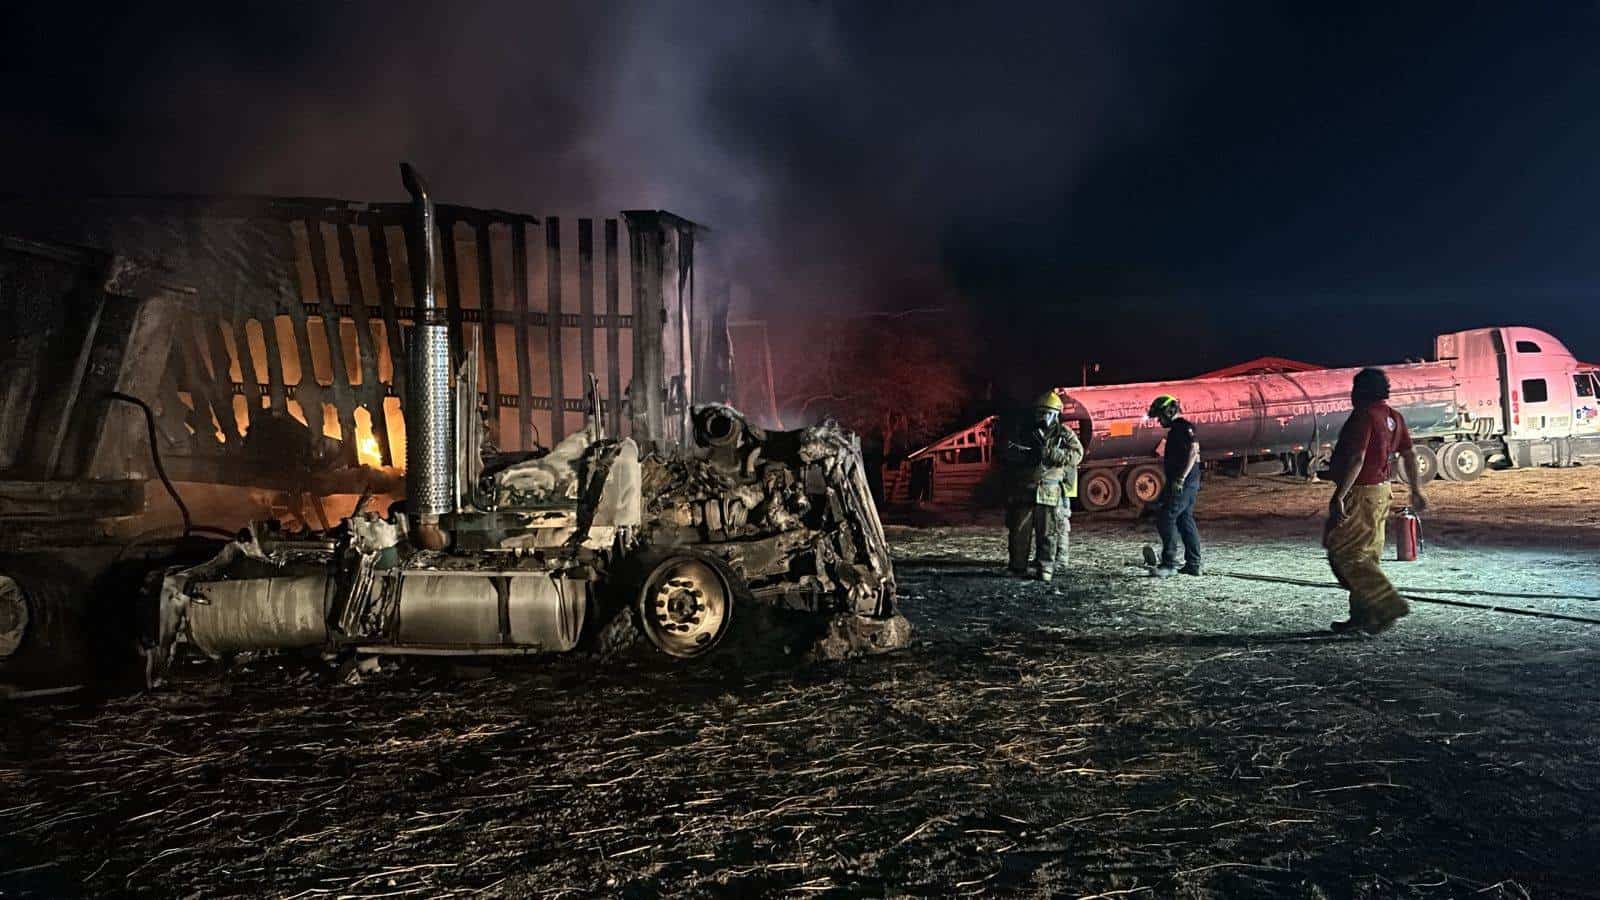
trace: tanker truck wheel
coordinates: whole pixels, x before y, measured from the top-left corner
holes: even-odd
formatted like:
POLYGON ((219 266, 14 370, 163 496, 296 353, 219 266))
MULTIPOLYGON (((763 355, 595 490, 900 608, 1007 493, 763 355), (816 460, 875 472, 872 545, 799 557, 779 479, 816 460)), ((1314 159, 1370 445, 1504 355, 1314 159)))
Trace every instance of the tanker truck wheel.
POLYGON ((1086 511, 1097 512, 1113 509, 1119 505, 1122 499, 1122 489, 1115 470, 1102 468, 1088 470, 1081 475, 1079 487, 1079 497, 1081 504, 1086 511))
POLYGON ((1421 444, 1415 444, 1413 450, 1413 455, 1417 465, 1420 483, 1426 484, 1438 477, 1440 466, 1438 454, 1429 446, 1421 444))
POLYGON ((1140 465, 1130 469, 1125 479, 1126 495, 1140 506, 1149 506, 1154 504, 1160 499, 1166 484, 1163 468, 1155 465, 1140 465))
POLYGON ((1481 449, 1474 442, 1462 441, 1447 445, 1439 456, 1439 468, 1450 481, 1472 481, 1481 476, 1485 468, 1485 458, 1481 449))

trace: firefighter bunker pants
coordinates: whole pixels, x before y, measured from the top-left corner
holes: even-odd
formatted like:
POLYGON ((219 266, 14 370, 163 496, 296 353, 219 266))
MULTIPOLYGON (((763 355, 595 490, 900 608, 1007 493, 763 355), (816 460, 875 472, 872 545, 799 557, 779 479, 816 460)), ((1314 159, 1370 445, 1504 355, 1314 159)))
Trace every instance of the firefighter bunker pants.
POLYGON ((1385 523, 1391 505, 1391 490, 1388 484, 1354 486, 1346 497, 1346 516, 1323 538, 1332 570, 1341 585, 1349 590, 1350 619, 1357 622, 1385 621, 1407 614, 1409 607, 1381 569, 1380 559, 1384 544, 1385 523))
POLYGON ((1036 553, 1033 571, 1055 571, 1065 568, 1068 562, 1070 535, 1070 509, 1065 504, 1051 505, 1030 502, 1010 504, 1006 511, 1006 525, 1008 532, 1009 567, 1012 572, 1021 573, 1028 571, 1030 551, 1036 553))

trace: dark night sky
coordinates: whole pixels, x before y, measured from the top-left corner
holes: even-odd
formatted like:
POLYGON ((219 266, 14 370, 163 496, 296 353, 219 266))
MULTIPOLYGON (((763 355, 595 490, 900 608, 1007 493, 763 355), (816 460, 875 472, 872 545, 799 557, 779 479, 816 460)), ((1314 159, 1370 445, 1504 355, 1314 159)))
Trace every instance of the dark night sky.
POLYGON ((94 14, 72 4, 11 4, 3 12, 0 190, 34 192, 245 192, 397 199, 396 159, 417 161, 441 195, 458 202, 548 212, 664 206, 714 226, 744 269, 763 316, 816 307, 852 312, 948 304, 971 311, 985 369, 1058 382, 1085 357, 1104 361, 1108 379, 1184 374, 1267 353, 1331 363, 1383 362, 1429 352, 1434 332, 1513 321, 1548 328, 1588 359, 1600 358, 1600 121, 1600 7, 1593 4, 1014 4, 584 3, 582 11, 539 11, 534 4, 210 4, 94 14))

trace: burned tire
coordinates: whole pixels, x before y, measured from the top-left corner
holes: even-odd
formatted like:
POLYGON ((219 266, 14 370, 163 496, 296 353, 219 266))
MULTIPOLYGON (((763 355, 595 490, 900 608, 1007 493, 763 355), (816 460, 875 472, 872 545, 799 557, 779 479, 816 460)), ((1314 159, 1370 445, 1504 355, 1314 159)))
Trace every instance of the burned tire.
POLYGON ((121 661, 118 654, 110 652, 106 631, 116 634, 115 622, 96 608, 83 573, 58 556, 41 554, 0 555, 0 695, 8 684, 21 689, 47 689, 68 684, 90 684, 99 681, 103 671, 112 661, 121 661))
POLYGON ((1121 485, 1115 470, 1102 468, 1086 470, 1080 477, 1078 497, 1083 509, 1090 512, 1098 512, 1116 508, 1121 502, 1123 494, 1121 485))
POLYGON ((1481 476, 1486 468, 1483 451, 1474 442, 1462 441, 1447 445, 1439 455, 1439 469, 1447 479, 1454 481, 1471 481, 1481 476))
POLYGON ((633 608, 629 605, 611 608, 612 615, 609 621, 595 632, 591 646, 594 654, 601 662, 610 662, 625 658, 645 644, 644 636, 638 626, 633 608))
POLYGON ((21 584, 4 573, 0 573, 0 660, 8 658, 18 650, 27 631, 30 618, 28 597, 21 584))
POLYGON ((743 578, 716 555, 690 550, 650 551, 623 562, 596 602, 596 628, 587 644, 601 661, 653 668, 692 665, 748 672, 791 666, 823 637, 829 622, 818 614, 776 609, 753 599, 743 578), (726 607, 719 626, 699 629, 710 637, 698 641, 695 630, 665 629, 664 624, 693 624, 679 619, 693 618, 688 597, 678 597, 675 611, 673 594, 686 588, 672 581, 713 579, 716 586, 726 585, 726 607))
POLYGON ((735 575, 721 561, 703 554, 679 552, 667 555, 651 567, 639 586, 634 605, 639 627, 645 637, 661 652, 680 659, 690 659, 702 656, 714 650, 728 634, 733 623, 736 603, 735 575))
POLYGON ((1126 497, 1141 506, 1149 506, 1155 504, 1161 497, 1166 484, 1166 479, 1162 467, 1154 465, 1141 465, 1130 468, 1124 480, 1126 497))

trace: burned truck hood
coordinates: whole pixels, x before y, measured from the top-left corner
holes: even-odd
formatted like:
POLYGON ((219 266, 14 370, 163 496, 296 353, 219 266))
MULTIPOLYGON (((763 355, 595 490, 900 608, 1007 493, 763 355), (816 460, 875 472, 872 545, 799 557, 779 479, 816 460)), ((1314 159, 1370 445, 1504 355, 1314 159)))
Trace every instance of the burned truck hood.
POLYGON ((745 580, 753 596, 786 608, 848 612, 859 616, 884 617, 895 613, 895 579, 884 531, 868 487, 858 440, 852 433, 830 424, 789 431, 767 431, 750 423, 728 406, 708 405, 693 411, 697 451, 652 455, 643 460, 643 541, 656 546, 692 545, 725 559, 745 580))
MULTIPOLYGON (((694 446, 642 450, 631 440, 593 440, 580 431, 544 457, 497 470, 479 495, 493 498, 500 517, 541 515, 555 525, 556 510, 570 509, 570 527, 560 539, 597 549, 616 544, 620 552, 689 548, 718 557, 742 579, 754 599, 785 608, 883 618, 895 613, 895 580, 886 538, 866 480, 864 463, 855 434, 830 424, 788 431, 766 431, 726 405, 704 405, 692 411, 694 446)), ((552 545, 555 541, 517 538, 515 546, 552 545)))

